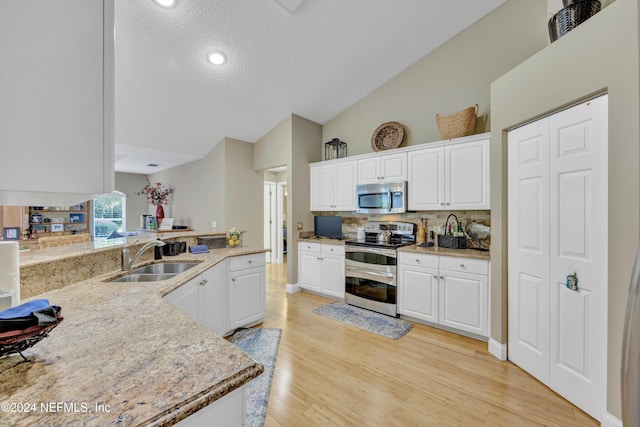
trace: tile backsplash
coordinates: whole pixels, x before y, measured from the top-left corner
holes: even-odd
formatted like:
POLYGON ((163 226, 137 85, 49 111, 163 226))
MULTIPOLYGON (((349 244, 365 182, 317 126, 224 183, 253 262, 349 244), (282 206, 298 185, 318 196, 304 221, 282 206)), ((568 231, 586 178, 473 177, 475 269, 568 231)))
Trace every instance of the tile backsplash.
MULTIPOLYGON (((427 235, 429 230, 437 231, 439 225, 443 228, 450 214, 454 214, 464 227, 469 223, 473 221, 479 224, 485 225, 490 227, 490 210, 480 210, 478 211, 423 211, 392 215, 369 215, 359 214, 352 212, 314 212, 315 215, 333 215, 342 216, 343 219, 342 232, 345 239, 351 239, 355 238, 357 232, 357 228, 368 222, 377 221, 400 221, 411 222, 418 224, 423 217, 426 221, 427 235)), ((482 241, 482 247, 489 248, 491 239, 490 237, 482 241)), ((475 247, 475 242, 468 241, 468 247, 475 247)))

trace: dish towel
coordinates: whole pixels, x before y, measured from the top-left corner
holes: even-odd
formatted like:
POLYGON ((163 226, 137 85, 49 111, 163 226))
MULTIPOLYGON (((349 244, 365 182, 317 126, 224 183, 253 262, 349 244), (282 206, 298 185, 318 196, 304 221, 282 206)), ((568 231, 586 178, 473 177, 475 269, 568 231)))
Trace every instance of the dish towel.
POLYGON ((209 252, 208 248, 209 249, 207 245, 192 245, 194 246, 189 246, 189 249, 191 253, 196 254, 207 253, 209 252))
POLYGON ((46 326, 56 324, 59 320, 58 315, 62 309, 58 306, 50 305, 48 300, 44 299, 36 299, 0 312, 0 332, 19 330, 23 330, 31 326, 46 326))

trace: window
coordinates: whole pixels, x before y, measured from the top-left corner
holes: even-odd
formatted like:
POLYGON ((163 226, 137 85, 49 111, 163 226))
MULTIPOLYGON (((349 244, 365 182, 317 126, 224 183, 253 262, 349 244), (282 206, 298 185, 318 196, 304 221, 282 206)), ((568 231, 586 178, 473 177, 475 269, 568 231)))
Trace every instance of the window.
POLYGON ((91 233, 94 238, 105 238, 109 236, 114 232, 122 232, 126 231, 126 194, 116 191, 111 194, 101 196, 93 200, 92 209, 91 233))

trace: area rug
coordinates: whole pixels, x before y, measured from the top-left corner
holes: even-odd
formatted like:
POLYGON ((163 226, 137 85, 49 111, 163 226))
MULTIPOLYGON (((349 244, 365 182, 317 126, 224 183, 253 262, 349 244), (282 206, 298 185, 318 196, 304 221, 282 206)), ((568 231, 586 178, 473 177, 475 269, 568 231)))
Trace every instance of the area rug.
POLYGON ((246 387, 246 427, 263 427, 265 420, 270 390, 273 375, 282 331, 281 329, 267 328, 255 328, 253 329, 246 329, 237 331, 233 336, 231 342, 264 366, 264 372, 258 377, 248 383, 246 387))
POLYGON ((314 310, 315 313, 337 320, 391 339, 398 339, 404 336, 412 329, 413 325, 409 322, 350 305, 340 302, 332 302, 319 307, 314 310))

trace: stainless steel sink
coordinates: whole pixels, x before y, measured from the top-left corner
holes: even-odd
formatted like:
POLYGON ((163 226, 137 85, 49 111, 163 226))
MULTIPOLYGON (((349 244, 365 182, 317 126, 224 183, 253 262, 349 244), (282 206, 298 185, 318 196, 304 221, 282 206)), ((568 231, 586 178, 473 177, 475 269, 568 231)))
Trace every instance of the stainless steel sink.
POLYGON ((113 282, 142 282, 161 281, 170 279, 176 276, 178 274, 138 274, 130 273, 130 274, 110 281, 113 282))
POLYGON ((198 265, 200 263, 192 262, 176 262, 172 263, 163 263, 151 264, 134 270, 129 274, 178 274, 198 265))
POLYGON ((198 265, 198 262, 173 262, 171 263, 162 263, 152 264, 142 267, 136 269, 121 277, 111 280, 111 282, 140 282, 161 281, 170 279, 198 265))

